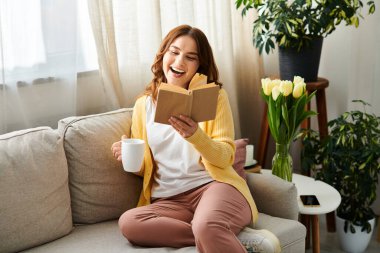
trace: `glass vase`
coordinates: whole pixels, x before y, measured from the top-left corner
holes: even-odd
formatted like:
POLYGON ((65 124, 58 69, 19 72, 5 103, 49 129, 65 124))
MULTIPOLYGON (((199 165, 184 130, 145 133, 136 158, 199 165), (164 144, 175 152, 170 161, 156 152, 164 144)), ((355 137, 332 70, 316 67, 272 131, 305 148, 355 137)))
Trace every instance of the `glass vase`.
POLYGON ((272 160, 272 174, 290 182, 292 181, 292 177, 293 163, 291 155, 289 154, 289 150, 290 144, 282 144, 276 143, 276 152, 272 160))

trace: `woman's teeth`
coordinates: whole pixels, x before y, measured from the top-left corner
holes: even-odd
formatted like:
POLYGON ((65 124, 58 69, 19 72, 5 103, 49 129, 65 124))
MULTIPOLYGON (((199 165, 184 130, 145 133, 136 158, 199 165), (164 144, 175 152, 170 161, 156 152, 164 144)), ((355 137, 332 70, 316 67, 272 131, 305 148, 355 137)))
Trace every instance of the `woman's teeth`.
POLYGON ((176 74, 184 74, 185 72, 185 71, 172 67, 170 67, 171 71, 175 73, 176 74))

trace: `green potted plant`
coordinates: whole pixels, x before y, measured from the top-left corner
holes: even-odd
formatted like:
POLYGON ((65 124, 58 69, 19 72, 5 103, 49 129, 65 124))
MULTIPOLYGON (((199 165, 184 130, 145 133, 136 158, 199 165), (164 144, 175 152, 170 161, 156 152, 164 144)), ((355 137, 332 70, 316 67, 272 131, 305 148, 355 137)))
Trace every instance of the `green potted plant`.
POLYGON ((342 21, 347 25, 359 26, 359 19, 362 13, 364 2, 368 5, 368 13, 373 14, 375 10, 375 4, 374 0, 272 0, 235 0, 236 8, 242 7, 242 16, 245 16, 250 9, 257 10, 258 15, 253 24, 253 42, 255 47, 259 49, 260 54, 264 51, 268 53, 275 48, 275 43, 279 46, 280 66, 280 79, 290 80, 295 75, 303 76, 307 82, 316 80, 318 72, 319 62, 322 45, 322 39, 332 33, 342 21), (300 73, 298 68, 293 68, 292 61, 287 57, 293 57, 300 54, 304 50, 307 55, 303 56, 300 60, 296 60, 299 66, 307 66, 307 71, 312 65, 317 70, 300 73), (310 57, 314 57, 316 62, 309 61, 310 57), (291 63, 286 65, 284 66, 285 63, 291 63))
POLYGON ((375 215, 371 207, 376 198, 376 190, 380 168, 380 118, 374 114, 370 114, 365 111, 368 104, 360 100, 352 101, 362 103, 364 107, 362 111, 357 110, 346 112, 334 120, 329 121, 329 135, 322 140, 317 132, 306 130, 303 140, 303 150, 301 155, 302 161, 302 166, 305 171, 310 169, 314 171, 317 179, 321 180, 331 185, 338 190, 342 198, 341 203, 336 212, 337 218, 337 227, 338 235, 341 240, 341 245, 346 252, 360 252, 364 251, 368 244, 372 233, 375 219, 375 215), (363 242, 362 249, 354 249, 361 244, 356 240, 352 240, 352 235, 357 234, 363 237, 363 233, 369 237, 363 242), (340 234, 338 223, 343 220, 341 227, 345 231, 340 234), (348 246, 343 240, 345 235, 350 237, 348 246))

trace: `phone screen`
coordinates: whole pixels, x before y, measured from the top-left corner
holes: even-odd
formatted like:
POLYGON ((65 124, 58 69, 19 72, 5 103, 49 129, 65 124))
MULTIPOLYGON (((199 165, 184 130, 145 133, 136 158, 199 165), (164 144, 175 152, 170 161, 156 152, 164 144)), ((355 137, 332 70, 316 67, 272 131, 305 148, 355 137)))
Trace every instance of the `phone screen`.
POLYGON ((310 206, 308 207, 316 206, 320 206, 320 204, 316 196, 314 195, 300 195, 301 200, 304 206, 310 206))

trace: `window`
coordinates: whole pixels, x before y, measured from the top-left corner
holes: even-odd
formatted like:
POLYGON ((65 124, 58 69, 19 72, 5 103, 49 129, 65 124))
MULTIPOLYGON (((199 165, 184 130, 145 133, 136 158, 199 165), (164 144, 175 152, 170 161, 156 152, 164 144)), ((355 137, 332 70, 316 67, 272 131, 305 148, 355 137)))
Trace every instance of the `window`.
POLYGON ((87 1, 83 0, 1 0, 0 5, 0 65, 3 70, 4 79, 10 81, 21 77, 36 78, 54 77, 68 71, 83 72, 98 69, 97 57, 95 45, 88 14, 87 1))

